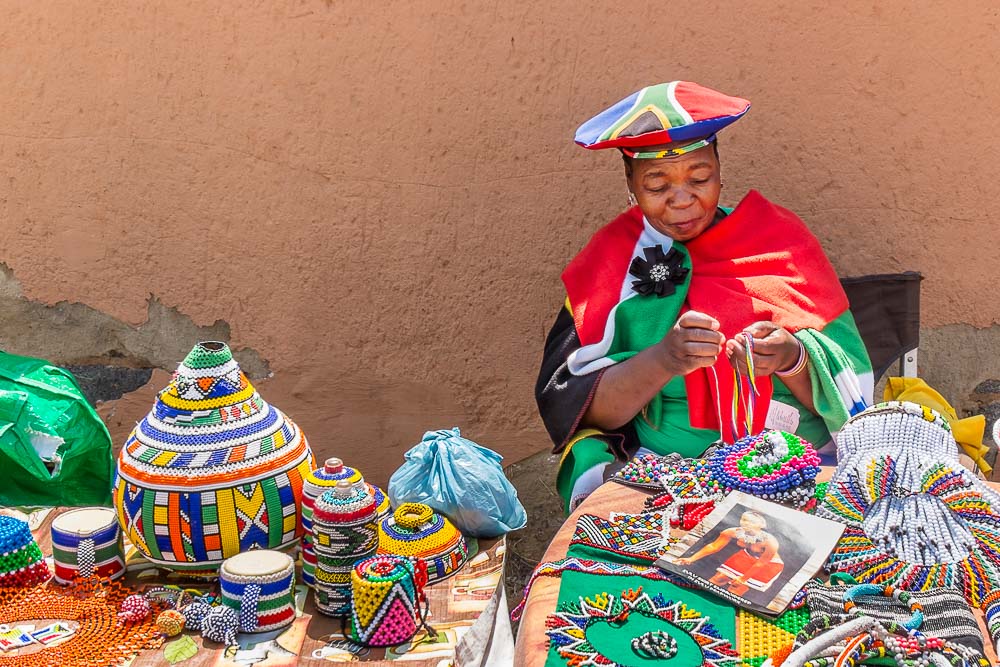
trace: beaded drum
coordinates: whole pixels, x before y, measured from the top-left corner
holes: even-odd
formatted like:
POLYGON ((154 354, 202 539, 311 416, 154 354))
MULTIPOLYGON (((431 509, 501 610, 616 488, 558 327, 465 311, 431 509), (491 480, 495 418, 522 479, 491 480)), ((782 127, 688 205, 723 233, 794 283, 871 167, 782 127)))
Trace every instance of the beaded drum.
POLYGON ((122 535, 114 510, 107 508, 83 508, 61 514, 52 522, 51 531, 55 581, 66 585, 78 577, 96 576, 113 580, 125 575, 124 551, 122 535))
POLYGON ((40 548, 36 542, 27 523, 14 517, 3 515, 0 518, 0 587, 33 586, 48 579, 51 575, 40 548))
POLYGON ((296 544, 301 534, 300 512, 303 480, 315 464, 305 436, 289 418, 263 400, 240 369, 226 344, 210 342, 197 344, 176 371, 170 384, 159 393, 152 409, 130 434, 119 456, 113 494, 119 521, 130 541, 152 562, 171 569, 212 574, 224 559, 253 548, 288 548, 296 544))
MULTIPOLYGON (((326 459, 325 465, 309 473, 304 481, 302 503, 302 522, 303 526, 302 549, 302 574, 303 582, 310 587, 314 587, 315 577, 316 558, 312 544, 312 518, 315 501, 322 493, 335 487, 338 481, 345 480, 355 483, 364 483, 361 473, 356 469, 345 466, 339 458, 326 459)), ((385 493, 376 486, 365 483, 368 493, 374 496, 379 520, 390 512, 390 502, 385 493)))
POLYGON ((270 550, 255 550, 236 555, 224 561, 219 570, 219 580, 222 603, 238 612, 239 616, 238 630, 242 632, 263 632, 280 628, 292 623, 295 617, 294 590, 294 561, 286 553, 270 550))
POLYGON ((450 521, 426 505, 417 503, 404 503, 389 517, 384 518, 379 526, 379 536, 378 553, 417 558, 426 564, 428 584, 433 584, 455 574, 467 560, 469 555, 468 544, 462 535, 450 521))
POLYGON ((350 634, 352 640, 366 646, 381 647, 398 645, 412 638, 416 632, 422 583, 417 581, 418 576, 410 559, 394 556, 381 555, 363 560, 354 567, 351 574, 352 594, 350 634))
POLYGON ((315 501, 313 519, 313 546, 317 562, 314 585, 316 606, 321 613, 332 616, 347 616, 350 612, 351 586, 351 570, 358 561, 375 555, 378 544, 378 525, 375 501, 364 486, 341 480, 333 490, 325 492, 315 501))

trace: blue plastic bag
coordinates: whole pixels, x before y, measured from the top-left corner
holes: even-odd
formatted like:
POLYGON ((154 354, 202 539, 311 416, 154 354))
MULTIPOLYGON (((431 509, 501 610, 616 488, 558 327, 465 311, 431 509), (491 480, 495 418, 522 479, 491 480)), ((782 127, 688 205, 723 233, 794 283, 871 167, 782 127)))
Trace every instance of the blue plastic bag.
POLYGON ((460 436, 460 429, 427 431, 420 442, 405 454, 406 461, 390 478, 388 491, 393 508, 407 502, 425 503, 450 519, 464 535, 479 538, 493 538, 524 527, 527 521, 526 512, 517 497, 517 491, 505 476, 500 465, 501 456, 460 436))

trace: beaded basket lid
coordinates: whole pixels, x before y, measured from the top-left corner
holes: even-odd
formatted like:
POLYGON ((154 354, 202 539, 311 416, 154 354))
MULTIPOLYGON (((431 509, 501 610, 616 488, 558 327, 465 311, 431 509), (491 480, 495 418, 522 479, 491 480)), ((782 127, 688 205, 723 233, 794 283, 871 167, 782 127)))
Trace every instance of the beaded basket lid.
POLYGON ((254 578, 266 577, 289 571, 294 565, 292 558, 283 552, 272 550, 259 549, 241 553, 231 557, 224 561, 220 569, 220 576, 230 576, 254 578))
POLYGON ((315 501, 323 492, 336 486, 337 482, 345 479, 353 483, 364 483, 368 493, 374 497, 377 507, 377 511, 380 516, 386 515, 390 508, 390 501, 382 489, 365 481, 361 473, 358 469, 345 465, 340 458, 328 458, 323 466, 314 470, 307 476, 303 486, 303 505, 311 508, 315 501))
POLYGON ((307 475, 304 486, 304 493, 306 497, 318 497, 324 490, 335 487, 338 481, 345 480, 355 483, 363 481, 361 473, 356 469, 345 465, 340 458, 328 458, 323 466, 314 470, 307 475))
POLYGON ((25 521, 6 515, 0 515, 0 586, 29 586, 47 580, 50 575, 48 567, 45 563, 42 552, 32 534, 29 526, 25 521))
POLYGON ((179 366, 168 386, 159 393, 151 410, 128 437, 120 455, 118 473, 128 481, 149 488, 168 490, 218 488, 251 482, 273 475, 275 470, 294 467, 310 456, 307 440, 298 427, 279 410, 264 401, 244 374, 225 343, 203 342, 196 345, 179 366))
POLYGON ((370 514, 374 519, 376 512, 376 503, 375 498, 364 485, 354 484, 342 479, 336 488, 326 491, 315 501, 314 510, 314 520, 319 523, 339 522, 360 520, 370 514))
POLYGON ((114 510, 110 508, 94 507, 89 507, 72 510, 59 515, 52 523, 52 529, 80 537, 90 535, 97 531, 111 526, 117 523, 117 518, 114 510))
POLYGON ((393 514, 380 521, 378 553, 418 558, 427 564, 428 581, 432 583, 442 579, 457 571, 468 560, 469 550, 466 540, 452 522, 426 505, 418 503, 403 503, 393 514))

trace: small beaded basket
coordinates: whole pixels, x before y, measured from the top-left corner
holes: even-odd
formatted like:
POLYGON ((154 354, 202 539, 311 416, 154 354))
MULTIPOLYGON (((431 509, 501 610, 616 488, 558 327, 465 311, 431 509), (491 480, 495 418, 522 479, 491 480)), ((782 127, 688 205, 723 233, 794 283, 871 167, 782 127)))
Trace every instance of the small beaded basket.
POLYGON ((59 584, 68 584, 78 577, 89 577, 93 575, 113 580, 125 575, 123 538, 114 510, 107 508, 82 508, 61 514, 52 522, 51 531, 55 579, 59 584))
POLYGON ((398 645, 412 638, 417 631, 423 582, 411 559, 396 556, 380 555, 360 561, 351 572, 352 597, 350 627, 350 636, 353 641, 366 646, 381 647, 398 645))
POLYGON ((0 517, 0 587, 14 587, 33 586, 49 579, 51 575, 48 567, 44 561, 42 552, 35 540, 27 523, 14 517, 4 515, 0 517))
POLYGON ((292 623, 295 617, 294 590, 294 561, 286 553, 270 550, 255 550, 239 554, 224 561, 219 571, 219 579, 222 604, 236 610, 239 615, 239 632, 264 632, 280 628, 292 623))
POLYGON ((302 579, 307 586, 314 587, 315 579, 316 558, 313 548, 312 524, 313 510, 316 499, 326 491, 334 488, 339 481, 346 480, 354 484, 364 484, 369 494, 374 496, 379 520, 391 512, 389 499, 379 487, 366 483, 358 470, 344 465, 340 458, 329 458, 323 466, 309 473, 304 480, 302 499, 302 521, 304 533, 302 539, 302 579))
POLYGON ((445 517, 435 512, 428 505, 417 503, 403 503, 391 516, 383 519, 379 526, 379 536, 378 553, 416 558, 423 562, 426 566, 429 585, 445 579, 457 572, 469 557, 468 543, 455 526, 445 517))
POLYGON ((317 561, 314 582, 316 606, 321 613, 331 616, 347 616, 350 612, 351 588, 351 570, 359 560, 375 555, 379 539, 375 500, 363 485, 357 485, 342 479, 333 490, 325 492, 315 501, 313 519, 313 547, 317 561))

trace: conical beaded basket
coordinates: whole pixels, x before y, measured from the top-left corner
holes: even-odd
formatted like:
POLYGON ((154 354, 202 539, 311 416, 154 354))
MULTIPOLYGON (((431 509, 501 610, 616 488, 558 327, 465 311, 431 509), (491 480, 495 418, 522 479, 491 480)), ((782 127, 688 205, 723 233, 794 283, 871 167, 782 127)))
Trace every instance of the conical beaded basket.
POLYGON ((207 342, 196 345, 177 369, 169 385, 159 393, 151 411, 130 434, 119 456, 114 484, 114 502, 120 524, 131 542, 153 563, 172 569, 212 574, 225 559, 255 547, 277 549, 292 547, 302 534, 300 508, 304 478, 315 466, 305 435, 286 415, 260 398, 224 343, 207 342))

